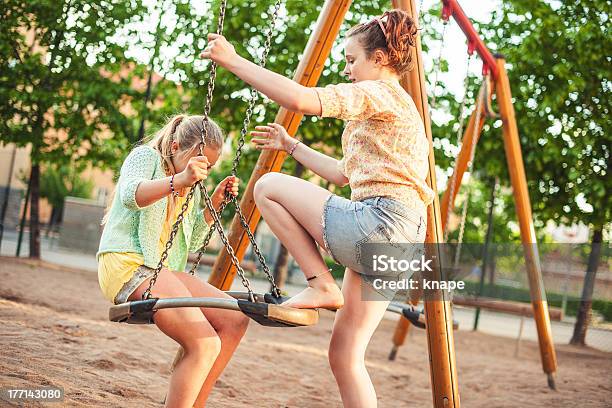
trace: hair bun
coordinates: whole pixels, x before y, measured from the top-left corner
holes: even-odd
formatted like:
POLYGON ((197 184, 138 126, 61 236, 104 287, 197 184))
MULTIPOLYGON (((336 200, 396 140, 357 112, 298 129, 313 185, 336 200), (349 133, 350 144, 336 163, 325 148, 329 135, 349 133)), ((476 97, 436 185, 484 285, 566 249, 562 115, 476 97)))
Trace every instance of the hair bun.
POLYGON ((365 49, 368 59, 377 50, 383 50, 387 52, 389 61, 388 65, 400 75, 411 69, 413 64, 411 47, 415 47, 418 30, 415 22, 409 14, 401 10, 395 9, 385 12, 381 17, 377 17, 367 23, 358 24, 351 28, 347 33, 347 38, 353 36, 359 36, 360 45, 365 49))
POLYGON ((387 11, 381 16, 381 20, 385 19, 387 45, 389 58, 389 65, 393 66, 400 74, 412 69, 413 63, 412 59, 411 48, 416 46, 416 38, 418 31, 415 21, 409 14, 401 10, 396 9, 387 11))

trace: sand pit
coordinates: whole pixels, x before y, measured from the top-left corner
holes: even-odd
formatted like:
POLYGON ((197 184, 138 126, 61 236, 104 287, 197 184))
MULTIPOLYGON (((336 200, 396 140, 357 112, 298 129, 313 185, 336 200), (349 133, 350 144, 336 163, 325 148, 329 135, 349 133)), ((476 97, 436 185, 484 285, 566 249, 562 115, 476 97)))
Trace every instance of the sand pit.
MULTIPOLYGON (((66 395, 61 407, 161 407, 168 381, 170 364, 178 347, 153 326, 122 325, 106 321, 108 304, 102 297, 95 273, 69 269, 48 264, 32 264, 10 258, 0 258, 0 387, 60 386, 64 388, 66 395)), ((563 345, 556 346, 559 366, 556 392, 549 390, 542 371, 536 342, 523 341, 519 358, 514 357, 514 340, 466 331, 455 332, 455 342, 461 400, 463 407, 609 407, 612 394, 612 353, 563 345)), ((324 311, 317 327, 284 329, 264 328, 252 322, 245 338, 216 387, 209 401, 209 407, 300 407, 325 408, 342 406, 327 361, 326 353, 334 314, 324 311)), ((395 322, 385 318, 375 334, 367 354, 367 363, 379 397, 379 407, 431 407, 427 345, 424 332, 415 330, 393 364, 387 360, 395 322)), ((35 403, 27 406, 59 406, 49 404, 35 403)), ((1 406, 17 406, 3 402, 1 406)))

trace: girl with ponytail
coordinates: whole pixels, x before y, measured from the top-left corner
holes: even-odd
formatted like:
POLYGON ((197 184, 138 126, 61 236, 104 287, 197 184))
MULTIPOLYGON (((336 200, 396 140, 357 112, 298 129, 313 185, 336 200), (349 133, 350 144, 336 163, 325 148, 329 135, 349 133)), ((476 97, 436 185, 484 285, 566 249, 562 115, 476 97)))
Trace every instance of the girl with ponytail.
POLYGON ((426 229, 426 206, 433 201, 434 193, 427 185, 429 145, 421 118, 412 99, 399 84, 400 77, 412 68, 417 29, 414 20, 403 11, 391 10, 368 22, 351 28, 346 35, 344 47, 346 64, 344 72, 349 82, 321 87, 309 88, 254 64, 238 55, 231 44, 221 35, 209 34, 207 46, 201 56, 216 62, 288 110, 310 115, 343 119, 347 123, 341 139, 343 157, 339 160, 316 151, 290 136, 278 123, 255 127, 252 141, 257 148, 284 150, 321 177, 340 186, 351 184, 351 200, 345 199, 305 180, 275 172, 264 175, 256 183, 254 193, 256 204, 267 223, 299 264, 308 282, 308 287, 285 304, 295 307, 339 309, 335 317, 329 352, 329 361, 345 406, 373 408, 377 405, 376 394, 366 369, 364 356, 369 341, 395 292, 381 286, 381 279, 400 279, 399 271, 387 276, 372 269, 367 253, 368 243, 411 243, 402 259, 414 256, 414 245, 423 243, 426 229), (335 282, 316 246, 324 248, 336 262, 346 267, 341 291, 335 282))
MULTIPOLYGON (((194 183, 206 179, 211 168, 218 160, 223 142, 222 132, 214 122, 201 116, 176 115, 146 144, 135 148, 124 161, 112 201, 103 221, 104 227, 97 256, 99 285, 105 298, 116 304, 141 299, 157 266, 171 231, 185 201, 187 193, 194 183), (207 137, 203 156, 199 156, 199 144, 203 126, 207 127, 207 137)), ((177 308, 156 311, 153 319, 158 328, 182 347, 184 354, 174 367, 165 403, 167 407, 181 407, 204 406, 214 384, 234 352, 246 330, 248 318, 239 312, 217 309, 177 308)), ((196 251, 200 248, 213 220, 207 209, 203 209, 203 201, 197 191, 190 202, 167 259, 151 291, 152 298, 196 297, 230 297, 223 292, 184 271, 189 251, 196 251)), ((225 192, 238 195, 238 179, 230 176, 218 184, 211 197, 214 207, 218 209, 225 197, 225 192)))

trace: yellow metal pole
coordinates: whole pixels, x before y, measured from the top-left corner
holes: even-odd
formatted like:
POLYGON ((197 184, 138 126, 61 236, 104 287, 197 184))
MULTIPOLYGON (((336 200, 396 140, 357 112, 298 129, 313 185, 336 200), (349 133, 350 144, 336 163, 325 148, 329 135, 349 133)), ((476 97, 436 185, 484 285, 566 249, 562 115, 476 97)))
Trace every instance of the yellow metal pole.
MULTIPOLYGON (((437 408, 459 407, 460 405, 454 346, 451 303, 449 299, 445 298, 441 291, 427 291, 425 298, 425 311, 430 367, 430 375, 432 387, 433 406, 437 408)), ((416 46, 413 52, 414 68, 402 82, 403 86, 412 97, 424 122, 426 133, 430 144, 428 185, 436 192, 435 163, 427 98, 420 36, 417 36, 416 46)), ((437 245, 432 244, 442 243, 443 239, 440 209, 439 202, 436 194, 434 201, 427 209, 427 227, 426 240, 428 252, 437 245)), ((415 21, 419 21, 415 0, 393 0, 393 7, 404 10, 412 16, 415 21)), ((436 263, 431 279, 443 279, 440 266, 436 263)))
POLYGON ((543 284, 536 237, 533 223, 532 214, 518 131, 509 81, 505 67, 505 59, 501 57, 497 59, 498 75, 496 82, 496 90, 500 113, 503 124, 503 136, 506 155, 520 229, 521 239, 523 244, 534 317, 538 335, 541 358, 544 371, 547 375, 549 388, 555 389, 554 375, 557 367, 556 355, 552 338, 548 307, 543 284))
MULTIPOLYGON (((337 36, 346 12, 351 4, 351 0, 327 0, 320 14, 314 31, 307 44, 304 55, 299 64, 293 79, 300 84, 307 86, 316 86, 333 44, 337 36)), ((255 204, 253 193, 255 182, 267 172, 279 172, 286 155, 284 151, 263 151, 259 157, 252 174, 245 189, 240 203, 242 211, 249 224, 250 228, 254 231, 261 216, 255 204)), ((230 258, 225 251, 221 251, 213 266, 213 271, 208 282, 222 290, 229 290, 236 273, 236 269, 232 264, 230 258)), ((228 235, 228 239, 235 252, 238 259, 242 259, 249 244, 248 236, 242 227, 239 218, 235 215, 228 235)), ((274 121, 285 127, 290 135, 295 135, 303 115, 281 108, 274 121)))

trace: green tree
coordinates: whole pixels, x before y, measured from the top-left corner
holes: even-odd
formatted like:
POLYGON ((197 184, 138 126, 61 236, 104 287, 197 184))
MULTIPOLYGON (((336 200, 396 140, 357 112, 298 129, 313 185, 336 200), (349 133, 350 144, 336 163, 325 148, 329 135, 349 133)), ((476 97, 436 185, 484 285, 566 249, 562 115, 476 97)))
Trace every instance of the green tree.
MULTIPOLYGON (((586 275, 582 302, 572 343, 584 344, 590 306, 603 233, 608 229, 612 209, 609 192, 612 188, 610 175, 612 136, 612 127, 608 116, 610 112, 610 64, 612 57, 612 41, 609 35, 612 6, 609 1, 590 0, 577 2, 510 0, 501 3, 502 8, 494 14, 492 22, 484 27, 485 36, 504 54, 509 65, 509 73, 534 215, 539 226, 550 220, 560 224, 584 223, 592 229, 592 248, 586 275)), ((497 145, 484 146, 490 162, 495 162, 501 147, 497 145)))
MULTIPOLYGON (((465 95, 456 95, 449 91, 440 74, 449 73, 449 62, 446 58, 445 44, 440 44, 444 30, 441 18, 441 4, 433 4, 431 8, 425 11, 421 19, 423 49, 425 57, 433 61, 431 69, 425 76, 432 117, 431 125, 435 159, 437 170, 451 178, 457 155, 461 145, 458 141, 459 130, 462 138, 470 116, 476 104, 476 99, 482 80, 481 76, 474 76, 473 68, 480 63, 476 54, 468 62, 467 40, 465 46, 465 64, 469 67, 465 95), (463 128, 461 128, 461 109, 462 101, 465 105, 463 111, 463 128), (438 47, 442 47, 441 54, 438 47)), ((503 142, 496 130, 501 124, 500 120, 485 122, 476 150, 472 174, 464 176, 464 182, 457 194, 455 205, 452 212, 460 218, 466 199, 468 204, 463 242, 472 243, 483 243, 485 238, 489 196, 496 176, 500 177, 501 186, 495 199, 492 242, 502 243, 521 240, 517 231, 509 227, 516 218, 510 187, 510 183, 505 161, 490 161, 487 152, 487 147, 492 145, 502 150, 498 153, 503 158, 503 142)), ((458 242, 460 227, 449 230, 448 242, 458 242)), ((440 200, 446 187, 444 179, 438 179, 438 191, 440 200)), ((448 27, 444 40, 448 40, 448 27)), ((452 20, 447 24, 455 24, 452 20)))
POLYGON ((92 193, 94 186, 93 180, 82 178, 80 169, 70 166, 46 165, 41 173, 40 186, 40 198, 46 198, 52 208, 48 228, 48 232, 52 230, 54 226, 60 223, 62 218, 65 199, 67 196, 85 198, 91 198, 92 193))
POLYGON ((608 34, 610 27, 609 17, 612 7, 609 2, 595 1, 567 2, 534 2, 523 0, 503 1, 502 10, 495 13, 486 34, 508 61, 510 80, 530 189, 534 213, 539 220, 552 220, 565 224, 581 222, 596 230, 606 226, 612 211, 607 192, 612 186, 609 171, 612 141, 612 127, 608 117, 610 110, 610 92, 609 63, 612 57, 612 42, 608 34))
POLYGON ((126 150, 130 124, 128 118, 119 110, 132 92, 129 81, 122 74, 130 61, 125 55, 125 47, 116 42, 114 36, 126 27, 126 23, 139 19, 145 11, 138 0, 130 1, 112 0, 101 3, 82 0, 32 0, 28 1, 8 0, 3 3, 0 24, 0 132, 3 143, 15 143, 19 146, 31 145, 31 173, 30 256, 38 258, 40 254, 38 206, 40 169, 41 163, 63 164, 87 161, 103 167, 112 163, 126 150))

